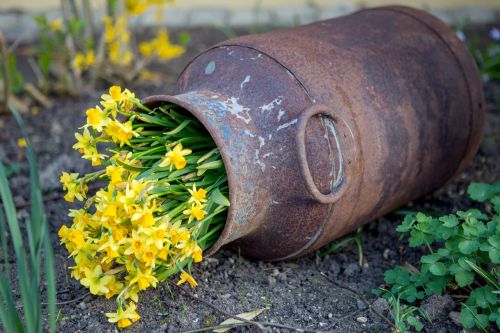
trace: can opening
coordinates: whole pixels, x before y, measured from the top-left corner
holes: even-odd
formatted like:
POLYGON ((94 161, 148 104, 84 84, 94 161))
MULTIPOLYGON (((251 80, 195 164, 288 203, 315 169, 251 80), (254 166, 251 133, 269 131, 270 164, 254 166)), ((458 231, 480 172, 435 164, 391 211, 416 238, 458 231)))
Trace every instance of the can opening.
MULTIPOLYGON (((198 238, 202 242, 201 246, 205 256, 210 255, 217 251, 220 247, 226 243, 225 236, 229 233, 227 224, 228 216, 231 216, 232 211, 229 198, 233 197, 231 190, 231 181, 226 166, 229 163, 223 151, 219 150, 220 145, 217 134, 213 133, 214 129, 201 117, 197 113, 193 107, 178 99, 172 96, 159 95, 146 98, 141 102, 149 108, 156 108, 166 106, 184 117, 188 118, 197 125, 198 132, 196 135, 205 139, 202 141, 192 140, 188 137, 179 139, 185 142, 197 142, 192 150, 194 155, 197 153, 197 170, 196 183, 198 184, 197 189, 203 188, 207 191, 205 207, 207 210, 205 218, 199 220, 201 233, 198 238), (205 154, 200 154, 200 148, 205 150, 205 154)), ((182 148, 191 149, 186 143, 182 148)))

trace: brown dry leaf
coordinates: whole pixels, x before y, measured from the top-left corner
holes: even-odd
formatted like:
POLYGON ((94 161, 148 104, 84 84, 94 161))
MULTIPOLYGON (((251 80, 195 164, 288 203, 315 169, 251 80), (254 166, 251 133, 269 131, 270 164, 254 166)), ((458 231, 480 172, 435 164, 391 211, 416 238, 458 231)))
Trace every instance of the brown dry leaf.
MULTIPOLYGON (((236 316, 240 317, 247 320, 251 320, 259 315, 264 311, 268 309, 269 308, 262 308, 257 310, 249 312, 238 314, 236 316)), ((224 325, 239 324, 243 322, 234 318, 230 318, 220 323, 219 325, 224 325)), ((223 333, 228 331, 232 328, 230 327, 226 327, 228 328, 222 328, 214 330, 213 332, 218 333, 223 333)))

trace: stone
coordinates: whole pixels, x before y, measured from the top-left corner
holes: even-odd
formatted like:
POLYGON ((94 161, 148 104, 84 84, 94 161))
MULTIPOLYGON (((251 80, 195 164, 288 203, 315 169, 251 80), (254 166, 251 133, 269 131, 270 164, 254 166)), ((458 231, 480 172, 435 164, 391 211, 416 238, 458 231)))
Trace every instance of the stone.
POLYGON ((356 321, 359 323, 363 323, 361 324, 367 323, 368 320, 367 317, 361 316, 357 318, 356 317, 356 321))
POLYGON ((270 276, 268 278, 268 282, 269 286, 274 286, 276 283, 276 279, 274 277, 270 276))
POLYGON ((376 299, 372 304, 373 309, 377 311, 382 314, 383 314, 389 310, 389 305, 386 299, 379 297, 381 298, 376 299))
POLYGON ((454 307, 455 303, 450 295, 442 295, 444 296, 436 295, 432 295, 425 300, 422 305, 422 308, 427 311, 431 320, 437 320, 435 319, 446 317, 454 307))
POLYGON ((66 171, 69 172, 74 169, 75 164, 75 160, 68 155, 64 154, 58 157, 52 162, 43 168, 40 173, 40 178, 41 188, 46 191, 49 190, 60 189, 61 187, 59 180, 62 171, 66 171))
POLYGON ((350 263, 352 264, 348 264, 344 270, 343 274, 347 276, 353 276, 359 273, 360 272, 360 268, 358 264, 356 263, 350 263))

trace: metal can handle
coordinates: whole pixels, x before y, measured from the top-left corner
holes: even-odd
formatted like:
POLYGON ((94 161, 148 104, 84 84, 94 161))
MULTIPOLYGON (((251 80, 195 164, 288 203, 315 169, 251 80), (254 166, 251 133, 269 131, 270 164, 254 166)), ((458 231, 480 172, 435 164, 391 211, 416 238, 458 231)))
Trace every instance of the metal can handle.
POLYGON ((298 120, 297 129, 296 142, 298 151, 298 155, 301 172, 307 188, 314 199, 320 203, 327 204, 335 203, 342 195, 345 189, 345 182, 343 178, 330 193, 326 194, 320 192, 313 180, 307 159, 305 143, 305 131, 309 120, 313 115, 322 114, 329 117, 335 121, 337 117, 333 113, 330 109, 324 105, 319 104, 315 104, 310 107, 301 113, 298 120))

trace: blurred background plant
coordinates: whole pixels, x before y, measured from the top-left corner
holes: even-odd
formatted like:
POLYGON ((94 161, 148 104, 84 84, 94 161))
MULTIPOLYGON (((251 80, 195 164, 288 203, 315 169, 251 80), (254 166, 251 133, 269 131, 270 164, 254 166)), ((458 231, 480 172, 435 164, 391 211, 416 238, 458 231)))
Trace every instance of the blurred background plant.
POLYGON ((464 20, 455 27, 457 35, 467 46, 471 54, 474 58, 482 75, 483 81, 487 82, 492 79, 500 80, 500 29, 496 27, 490 28, 487 39, 477 34, 470 34, 470 37, 465 36, 464 29, 467 24, 467 20, 464 20))
POLYGON ((30 173, 30 186, 31 208, 29 216, 22 222, 20 221, 9 185, 7 169, 0 160, 0 251, 1 255, 0 276, 0 320, 5 332, 26 332, 30 333, 55 332, 56 324, 56 293, 53 251, 51 246, 48 227, 42 201, 42 197, 35 153, 24 131, 24 126, 16 108, 9 107, 22 131, 30 173), (15 270, 10 266, 15 263, 15 270))
POLYGON ((155 61, 164 62, 182 56, 191 37, 186 33, 179 33, 178 43, 173 43, 166 28, 158 28, 155 35, 151 39, 139 42, 128 23, 148 9, 154 10, 156 18, 160 20, 165 6, 174 4, 172 0, 107 0, 103 16, 98 20, 94 14, 98 12, 90 0, 62 0, 61 5, 61 17, 50 20, 44 15, 35 16, 34 19, 39 28, 39 42, 34 45, 29 52, 28 61, 36 77, 36 84, 26 83, 17 66, 15 55, 8 52, 18 45, 13 45, 8 49, 5 42, 0 63, 2 67, 0 78, 4 78, 6 72, 8 80, 2 79, 2 83, 8 81, 10 85, 2 84, 9 92, 11 99, 21 112, 29 110, 28 106, 22 104, 15 95, 25 91, 39 104, 46 107, 51 105, 46 95, 54 93, 76 95, 84 91, 92 91, 102 82, 117 84, 130 84, 137 80, 159 82, 160 76, 148 70, 147 66, 155 61))
POLYGON ((34 49, 33 55, 38 60, 32 64, 38 77, 39 87, 45 92, 69 93, 74 94, 82 89, 88 89, 94 87, 98 79, 112 83, 129 84, 139 77, 143 80, 155 80, 154 74, 146 70, 146 66, 155 60, 166 61, 181 56, 185 51, 185 46, 189 40, 188 36, 182 34, 178 45, 172 42, 167 30, 163 28, 159 29, 155 37, 148 41, 138 43, 129 26, 129 21, 136 16, 141 15, 148 8, 156 8, 156 16, 160 19, 165 6, 174 2, 169 0, 129 0, 123 1, 107 0, 105 14, 100 20, 94 21, 94 11, 90 0, 63 0, 60 4, 63 17, 50 21, 44 16, 35 16, 40 32, 40 45, 34 49))

